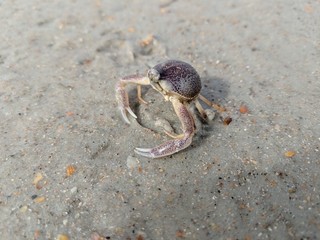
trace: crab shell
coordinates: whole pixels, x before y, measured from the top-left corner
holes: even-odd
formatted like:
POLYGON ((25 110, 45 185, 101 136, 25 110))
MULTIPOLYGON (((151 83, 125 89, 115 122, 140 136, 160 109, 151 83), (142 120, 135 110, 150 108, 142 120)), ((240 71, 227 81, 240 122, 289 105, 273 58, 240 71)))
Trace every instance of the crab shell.
POLYGON ((164 62, 153 67, 150 71, 157 75, 155 80, 165 92, 168 95, 172 96, 176 96, 181 101, 190 101, 196 98, 199 94, 201 90, 201 80, 199 75, 195 69, 189 64, 182 61, 174 60, 169 60, 164 62))

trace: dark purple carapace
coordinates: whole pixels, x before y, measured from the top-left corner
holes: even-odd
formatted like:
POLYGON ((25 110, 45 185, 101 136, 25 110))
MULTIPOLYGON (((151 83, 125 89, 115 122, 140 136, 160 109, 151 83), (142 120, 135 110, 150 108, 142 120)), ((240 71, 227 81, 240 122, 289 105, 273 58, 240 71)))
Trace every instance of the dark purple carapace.
POLYGON ((176 94, 177 94, 185 100, 191 100, 197 97, 200 92, 201 88, 201 80, 199 75, 195 69, 189 64, 182 61, 174 60, 169 60, 155 66, 154 69, 158 71, 160 75, 159 82, 160 86, 163 86, 167 90, 169 90, 176 94))

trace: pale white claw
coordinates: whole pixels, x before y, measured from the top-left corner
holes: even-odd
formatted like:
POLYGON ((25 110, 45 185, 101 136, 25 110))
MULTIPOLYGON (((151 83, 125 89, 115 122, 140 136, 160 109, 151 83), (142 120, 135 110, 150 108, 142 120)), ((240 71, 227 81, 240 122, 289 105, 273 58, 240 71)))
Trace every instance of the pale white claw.
POLYGON ((154 158, 153 154, 151 154, 151 150, 153 149, 150 148, 135 148, 134 151, 136 154, 146 157, 150 158, 154 158))
POLYGON ((149 152, 153 149, 151 148, 136 148, 134 149, 140 152, 149 152))
POLYGON ((130 124, 130 122, 126 114, 126 110, 124 108, 120 108, 120 111, 122 116, 124 120, 127 124, 130 124))
POLYGON ((133 111, 132 111, 130 107, 127 107, 126 109, 132 117, 137 118, 137 117, 133 111))
POLYGON ((137 117, 133 111, 132 111, 130 107, 119 107, 122 117, 127 124, 130 124, 130 122, 128 118, 127 113, 128 112, 132 117, 137 118, 137 117))

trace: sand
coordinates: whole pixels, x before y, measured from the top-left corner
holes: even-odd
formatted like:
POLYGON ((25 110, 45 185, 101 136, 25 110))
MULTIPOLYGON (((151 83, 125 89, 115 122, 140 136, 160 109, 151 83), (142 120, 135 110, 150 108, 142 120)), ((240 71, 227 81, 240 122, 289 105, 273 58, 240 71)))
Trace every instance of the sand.
POLYGON ((0 225, 1 239, 121 239, 320 239, 320 127, 319 123, 320 81, 320 13, 320 1, 253 1, 249 0, 203 1, 141 1, 49 1, 32 0, 28 1, 0 1, 0 141, 0 225), (223 115, 216 113, 213 121, 203 122, 195 110, 196 134, 190 147, 174 155, 160 159, 150 159, 134 154, 134 147, 153 147, 169 139, 162 131, 167 128, 181 133, 180 124, 169 101, 165 102, 162 96, 149 87, 143 87, 143 96, 149 105, 138 105, 135 87, 128 87, 132 109, 136 112, 138 119, 130 118, 131 124, 126 124, 121 118, 115 98, 114 86, 121 77, 137 73, 144 74, 148 68, 167 59, 180 59, 193 65, 201 76, 203 85, 201 94, 227 108, 223 115), (232 118, 230 125, 224 125, 223 120, 227 116, 232 118))

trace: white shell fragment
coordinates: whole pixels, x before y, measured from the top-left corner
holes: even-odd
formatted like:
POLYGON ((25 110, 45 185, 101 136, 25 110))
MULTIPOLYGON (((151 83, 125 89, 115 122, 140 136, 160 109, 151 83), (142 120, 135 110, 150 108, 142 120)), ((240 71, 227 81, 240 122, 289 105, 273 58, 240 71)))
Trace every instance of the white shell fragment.
POLYGON ((129 170, 132 170, 138 168, 140 163, 138 159, 139 158, 134 157, 130 155, 127 158, 127 166, 129 170))

